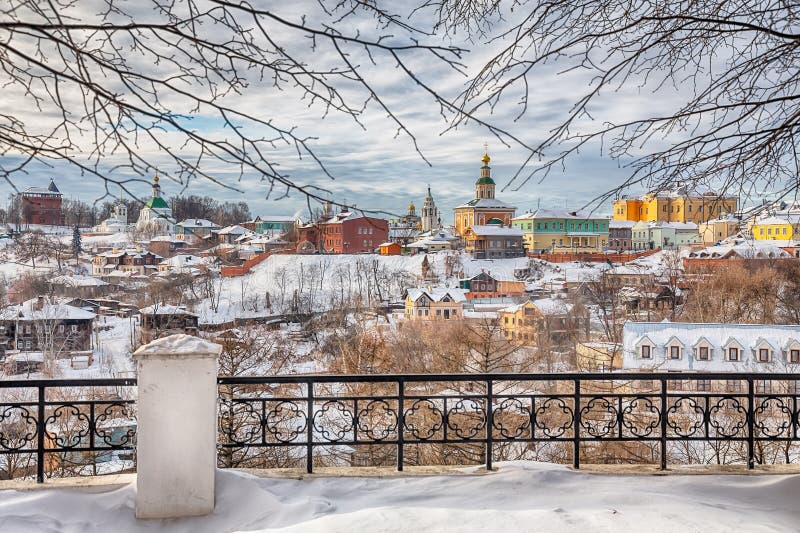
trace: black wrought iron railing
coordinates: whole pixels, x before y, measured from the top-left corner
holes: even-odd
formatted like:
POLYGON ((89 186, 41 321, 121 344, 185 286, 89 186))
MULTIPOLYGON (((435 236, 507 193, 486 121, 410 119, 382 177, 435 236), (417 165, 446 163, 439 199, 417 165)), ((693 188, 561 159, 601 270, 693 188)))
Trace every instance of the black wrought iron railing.
POLYGON ((0 381, 0 478, 35 477, 41 483, 46 477, 93 474, 103 470, 104 465, 112 463, 117 467, 126 462, 133 464, 135 427, 134 412, 136 379, 82 379, 78 380, 18 380, 0 381))
MULTIPOLYGON (((303 467, 310 473, 318 466, 394 465, 400 471, 407 465, 482 463, 491 469, 493 461, 522 458, 571 463, 576 469, 583 463, 652 463, 661 466, 687 463, 763 464, 800 462, 800 374, 668 373, 562 373, 554 374, 309 375, 219 378, 218 453, 220 467, 303 467)), ((40 482, 49 477, 91 474, 135 469, 135 379, 94 379, 90 380, 34 380, 0 381, 0 477, 36 477, 40 482)))
POLYGON ((579 469, 583 456, 594 462, 647 462, 650 457, 665 470, 670 462, 743 463, 752 469, 757 462, 792 462, 800 457, 799 374, 665 373, 574 374, 334 375, 220 378, 220 452, 222 466, 277 464, 282 460, 288 466, 298 466, 301 457, 307 472, 312 472, 316 458, 324 464, 361 464, 356 448, 381 447, 384 460, 390 456, 399 471, 407 464, 409 450, 425 446, 439 446, 436 457, 448 457, 441 449, 463 446, 490 469, 495 458, 514 458, 542 445, 557 446, 547 457, 571 458, 572 465, 579 469), (274 449, 292 449, 295 453, 281 456, 274 449), (333 454, 332 449, 350 449, 346 454, 333 454), (326 463, 322 458, 326 454, 333 458, 326 463), (716 444, 703 450, 704 443, 716 444), (718 443, 726 443, 721 453, 718 443))

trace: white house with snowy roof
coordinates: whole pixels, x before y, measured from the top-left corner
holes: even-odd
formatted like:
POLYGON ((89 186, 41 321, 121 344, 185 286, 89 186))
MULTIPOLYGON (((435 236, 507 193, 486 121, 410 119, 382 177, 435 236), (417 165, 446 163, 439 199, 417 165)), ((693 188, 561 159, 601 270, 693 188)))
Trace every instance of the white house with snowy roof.
POLYGON ((719 324, 658 322, 626 322, 623 329, 623 349, 622 370, 642 370, 712 372, 741 372, 764 373, 800 371, 800 325, 719 324))

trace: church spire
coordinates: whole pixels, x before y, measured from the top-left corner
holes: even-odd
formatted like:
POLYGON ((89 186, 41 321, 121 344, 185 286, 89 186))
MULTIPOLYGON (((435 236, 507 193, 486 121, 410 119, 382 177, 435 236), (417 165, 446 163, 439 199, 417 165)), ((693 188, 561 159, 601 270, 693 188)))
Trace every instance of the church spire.
POLYGON ((488 163, 492 160, 488 154, 488 145, 484 143, 484 154, 481 160, 484 163, 480 170, 480 177, 476 183, 476 198, 481 199, 493 199, 495 196, 495 183, 491 177, 491 168, 488 163))

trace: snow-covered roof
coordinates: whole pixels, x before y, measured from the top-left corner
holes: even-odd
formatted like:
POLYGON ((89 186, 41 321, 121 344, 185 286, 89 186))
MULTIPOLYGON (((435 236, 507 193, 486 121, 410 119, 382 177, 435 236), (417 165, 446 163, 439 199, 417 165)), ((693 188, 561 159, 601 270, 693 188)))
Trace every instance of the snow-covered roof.
POLYGON ((469 228, 477 235, 482 236, 505 236, 522 237, 523 233, 521 229, 516 227, 505 227, 497 225, 474 225, 469 228))
POLYGON ((443 230, 438 230, 431 235, 423 237, 408 245, 408 247, 419 248, 427 248, 431 246, 445 246, 449 245, 454 241, 459 239, 443 230))
POLYGON ((473 207, 474 208, 488 208, 511 209, 516 209, 515 207, 502 201, 498 199, 489 199, 483 198, 479 199, 477 198, 456 207, 456 209, 463 208, 473 207))
POLYGON ((99 279, 90 276, 82 275, 72 275, 70 276, 65 275, 52 278, 49 281, 50 284, 67 286, 68 287, 78 287, 101 286, 106 286, 108 283, 99 279))
POLYGON ((173 268, 178 268, 193 267, 199 264, 206 264, 206 258, 202 258, 191 254, 178 254, 161 262, 160 265, 164 265, 173 268))
POLYGON ((0 311, 0 320, 24 320, 28 321, 37 320, 91 320, 95 318, 96 314, 79 308, 59 303, 49 303, 45 301, 40 309, 37 309, 39 302, 39 298, 34 298, 17 305, 13 305, 1 310, 0 311))
POLYGON ((154 315, 182 315, 198 316, 195 314, 187 311, 185 308, 169 304, 162 303, 149 306, 142 308, 139 310, 141 314, 154 315))
POLYGON ((260 215, 255 219, 247 222, 249 223, 264 222, 281 222, 292 223, 296 221, 299 217, 292 215, 278 215, 260 216, 260 215))
POLYGON ((241 235, 245 234, 252 233, 251 231, 239 225, 231 225, 216 231, 217 234, 224 235, 230 234, 235 235, 241 235))
POLYGON ((670 228, 675 230, 694 231, 698 231, 698 225, 692 222, 653 222, 649 224, 651 228, 670 228))
POLYGON ((260 244, 281 245, 288 244, 288 242, 276 236, 268 237, 264 236, 262 237, 256 238, 249 241, 249 244, 260 244))
POLYGON ((533 300, 532 303, 545 315, 559 315, 568 314, 573 308, 574 305, 562 299, 548 298, 541 299, 533 300))
MULTIPOLYGON (((741 371, 746 369, 761 372, 776 371, 775 366, 757 362, 752 351, 765 342, 777 350, 782 350, 793 341, 800 341, 800 325, 723 324, 719 323, 678 323, 666 322, 626 322, 623 329, 623 368, 652 368, 655 364, 668 370, 741 371), (686 347, 696 346, 700 339, 706 340, 712 347, 709 361, 697 360, 692 353, 685 353, 680 360, 666 359, 665 346, 677 342, 686 347), (637 352, 636 347, 644 337, 654 345, 653 360, 642 360, 637 352), (737 362, 728 361, 723 352, 732 342, 744 349, 737 362)), ((787 359, 777 352, 771 355, 775 364, 785 364, 787 359)))
POLYGON ((689 255, 690 258, 723 258, 732 255, 747 259, 781 258, 792 257, 789 253, 780 246, 796 246, 795 241, 747 241, 735 244, 723 244, 706 247, 698 250, 693 250, 689 255))
POLYGON ((633 228, 637 221, 625 220, 610 220, 609 223, 609 229, 628 229, 633 228))
POLYGON ((800 217, 796 216, 790 216, 770 216, 762 218, 757 219, 754 224, 757 225, 787 225, 796 224, 800 221, 800 217))
POLYGON ((57 191, 52 191, 47 188, 43 187, 29 187, 24 190, 22 194, 38 194, 56 196, 56 195, 60 196, 62 194, 57 191))
POLYGON ((185 228, 220 228, 214 222, 204 219, 189 218, 182 221, 177 224, 178 225, 185 228))
POLYGON ((578 210, 554 209, 538 209, 534 211, 530 211, 513 219, 516 220, 545 219, 595 220, 607 220, 603 217, 598 215, 594 216, 587 212, 578 210))
POLYGON ((445 296, 450 296, 450 298, 456 302, 461 302, 466 301, 466 295, 469 291, 464 289, 452 288, 433 288, 429 289, 417 288, 411 288, 407 290, 408 297, 413 301, 415 301, 423 295, 425 295, 432 300, 439 303, 445 296))

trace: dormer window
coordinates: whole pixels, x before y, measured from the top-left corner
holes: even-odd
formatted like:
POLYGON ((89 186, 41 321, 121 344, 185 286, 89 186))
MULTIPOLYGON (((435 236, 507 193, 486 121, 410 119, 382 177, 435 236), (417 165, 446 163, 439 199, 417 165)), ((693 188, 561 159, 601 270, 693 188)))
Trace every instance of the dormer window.
POLYGON ((728 361, 733 361, 735 362, 740 360, 740 349, 736 347, 729 347, 727 352, 728 354, 728 361))
POLYGON ((701 337, 693 346, 694 350, 694 354, 696 359, 702 361, 710 361, 713 350, 713 346, 709 340, 705 337, 701 337))
POLYGON ((770 360, 770 350, 767 348, 759 348, 757 352, 758 361, 761 362, 769 362, 770 360))
POLYGON ((642 345, 641 348, 641 355, 642 359, 651 359, 651 346, 649 345, 642 345))
POLYGON ((669 346, 668 350, 669 358, 672 359, 680 359, 680 346, 674 345, 670 346, 669 346))
POLYGON ((788 359, 790 363, 800 363, 800 349, 790 349, 789 352, 789 357, 788 359))

